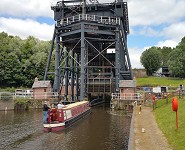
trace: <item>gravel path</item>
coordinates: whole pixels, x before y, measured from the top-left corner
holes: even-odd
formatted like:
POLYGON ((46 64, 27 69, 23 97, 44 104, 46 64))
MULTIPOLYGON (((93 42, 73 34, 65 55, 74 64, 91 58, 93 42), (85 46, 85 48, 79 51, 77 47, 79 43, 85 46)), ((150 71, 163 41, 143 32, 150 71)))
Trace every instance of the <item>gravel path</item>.
POLYGON ((134 147, 133 145, 134 150, 172 150, 166 139, 160 129, 159 129, 154 117, 152 110, 152 108, 144 106, 142 106, 142 109, 140 114, 139 112, 140 108, 138 107, 135 108, 133 113, 134 117, 134 147), (142 128, 145 131, 143 132, 142 133, 142 128))

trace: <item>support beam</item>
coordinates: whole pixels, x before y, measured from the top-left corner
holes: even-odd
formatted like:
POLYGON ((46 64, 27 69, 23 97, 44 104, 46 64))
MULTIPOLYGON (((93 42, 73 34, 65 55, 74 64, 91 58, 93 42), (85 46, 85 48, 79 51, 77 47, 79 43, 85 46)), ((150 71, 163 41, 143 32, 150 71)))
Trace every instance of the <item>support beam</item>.
POLYGON ((80 78, 80 101, 82 101, 84 99, 85 85, 84 86, 85 82, 85 65, 84 67, 85 63, 85 59, 84 61, 85 57, 85 37, 84 28, 84 24, 82 21, 81 26, 81 63, 80 78))
POLYGON ((71 100, 74 101, 74 73, 75 75, 74 70, 74 51, 70 52, 72 53, 71 56, 72 54, 71 61, 71 100))
POLYGON ((78 100, 79 92, 79 83, 78 78, 79 80, 79 73, 78 75, 79 71, 79 68, 78 70, 79 64, 79 54, 76 54, 76 62, 77 60, 76 67, 76 73, 77 71, 76 76, 76 100, 78 100))
POLYGON ((68 63, 69 59, 68 55, 69 57, 69 50, 70 49, 66 48, 66 52, 65 59, 66 57, 65 62, 65 93, 64 96, 66 101, 67 99, 68 93, 69 79, 69 73, 68 69, 67 69, 69 64, 68 63))
POLYGON ((60 54, 60 44, 59 46, 60 41, 60 37, 58 36, 58 32, 56 29, 57 34, 56 32, 56 45, 55 60, 55 72, 54 85, 53 89, 54 88, 53 90, 59 94, 60 84, 60 77, 59 79, 60 75, 59 70, 60 54))
POLYGON ((115 83, 116 85, 115 88, 116 86, 115 92, 118 92, 119 90, 119 76, 120 66, 119 61, 120 63, 119 56, 119 32, 117 27, 116 34, 116 40, 115 55, 115 64, 116 62, 115 66, 116 64, 115 73, 115 81, 116 79, 115 83))
MULTIPOLYGON (((69 84, 71 85, 70 89, 71 93, 70 95, 72 101, 77 100, 83 101, 87 94, 93 94, 92 98, 107 92, 108 91, 111 93, 115 92, 119 92, 119 80, 128 80, 132 79, 132 71, 127 45, 127 34, 129 33, 128 22, 127 2, 117 1, 109 4, 105 3, 94 5, 85 2, 87 0, 81 0, 81 3, 73 3, 73 1, 63 1, 57 2, 56 6, 51 7, 54 12, 54 19, 56 22, 56 31, 54 36, 52 42, 56 40, 55 67, 54 91, 59 93, 60 87, 60 83, 65 77, 64 95, 66 99, 68 95, 69 84), (73 52, 64 57, 65 48, 60 53, 60 45, 61 43, 61 47, 66 47, 68 52, 66 54, 71 50, 73 52), (107 84, 110 77, 110 91, 108 87, 99 81, 105 81, 107 84), (110 53, 108 49, 115 49, 115 53, 110 53), (76 86, 76 96, 74 93, 74 86, 76 86), (70 60, 68 59, 74 57, 70 60)), ((44 79, 46 79, 49 69, 49 65, 51 62, 51 55, 54 48, 53 44, 50 51, 44 79)))
POLYGON ((49 67, 50 63, 53 50, 54 46, 55 36, 56 34, 55 33, 56 31, 54 27, 54 33, 53 34, 51 46, 48 58, 46 67, 45 71, 44 80, 48 79, 47 78, 47 76, 49 69, 49 67))

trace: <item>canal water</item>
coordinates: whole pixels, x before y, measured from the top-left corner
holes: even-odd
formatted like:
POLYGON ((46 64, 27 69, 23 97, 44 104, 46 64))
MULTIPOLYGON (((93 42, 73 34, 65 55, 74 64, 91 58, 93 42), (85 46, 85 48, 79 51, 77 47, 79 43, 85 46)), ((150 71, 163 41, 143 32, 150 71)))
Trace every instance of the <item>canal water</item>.
POLYGON ((8 149, 25 150, 46 150, 44 149, 53 150, 126 150, 128 147, 128 142, 131 118, 131 114, 126 114, 122 111, 110 111, 110 108, 104 105, 100 105, 92 108, 92 113, 88 115, 63 131, 56 133, 44 133, 42 123, 42 110, 16 111, 0 111, 0 149, 10 150, 8 149))

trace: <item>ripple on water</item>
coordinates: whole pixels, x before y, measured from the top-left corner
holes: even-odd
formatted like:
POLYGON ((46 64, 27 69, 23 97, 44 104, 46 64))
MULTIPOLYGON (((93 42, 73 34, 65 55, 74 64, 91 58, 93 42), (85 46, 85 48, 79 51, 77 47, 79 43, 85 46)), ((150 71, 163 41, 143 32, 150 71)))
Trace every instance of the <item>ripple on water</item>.
MULTIPOLYGON (((72 126, 59 133, 43 133, 42 118, 42 111, 34 111, 30 113, 21 114, 25 112, 16 114, 12 117, 10 122, 6 121, 6 125, 2 125, 0 122, 0 140, 1 142, 0 149, 14 149, 21 150, 19 149, 34 150, 41 150, 45 149, 56 150, 102 150, 118 150, 123 149, 121 150, 127 149, 130 127, 131 117, 120 111, 118 112, 113 112, 109 111, 110 109, 103 106, 92 107, 92 113, 83 119, 79 121, 72 126)), ((1 118, 1 112, 0 115, 1 118)))

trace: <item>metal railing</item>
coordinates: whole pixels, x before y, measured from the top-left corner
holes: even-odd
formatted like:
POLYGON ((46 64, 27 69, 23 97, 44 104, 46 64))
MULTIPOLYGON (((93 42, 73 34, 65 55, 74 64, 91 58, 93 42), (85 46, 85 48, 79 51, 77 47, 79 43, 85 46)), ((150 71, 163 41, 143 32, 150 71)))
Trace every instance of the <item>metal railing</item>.
POLYGON ((137 101, 141 100, 142 97, 140 93, 122 93, 124 94, 116 93, 112 93, 111 96, 112 101, 113 99, 120 100, 130 100, 134 101, 139 100, 137 101))
POLYGON ((84 14, 79 14, 79 15, 68 17, 61 20, 60 24, 63 25, 67 25, 72 23, 77 22, 82 20, 91 21, 104 24, 119 25, 120 25, 120 21, 121 21, 119 17, 115 17, 101 16, 94 15, 84 14))

